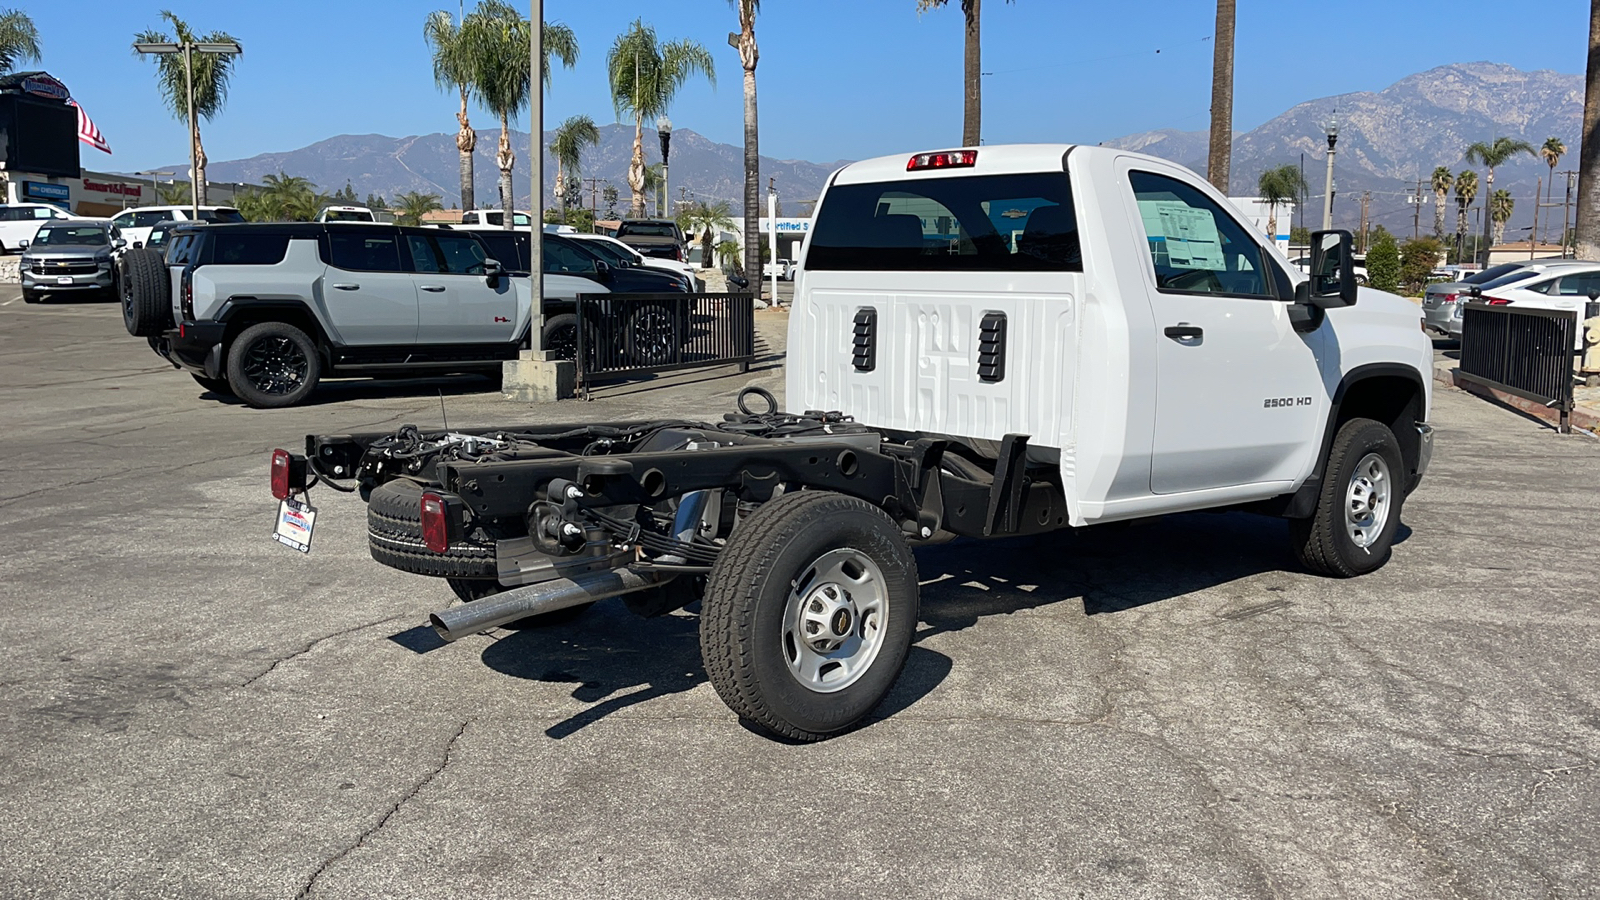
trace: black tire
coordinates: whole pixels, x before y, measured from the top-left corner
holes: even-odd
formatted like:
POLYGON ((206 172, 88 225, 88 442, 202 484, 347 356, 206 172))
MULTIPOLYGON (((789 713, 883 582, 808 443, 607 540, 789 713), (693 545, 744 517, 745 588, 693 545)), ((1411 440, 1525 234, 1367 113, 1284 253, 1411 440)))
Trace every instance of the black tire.
POLYGON ((634 305, 628 312, 625 330, 627 353, 632 364, 647 366, 665 365, 673 362, 677 355, 679 336, 674 309, 667 304, 646 302, 634 305))
POLYGON ((138 249, 128 251, 122 256, 121 301, 125 327, 131 335, 147 337, 159 335, 172 325, 171 300, 171 289, 168 271, 160 253, 154 250, 138 249))
MULTIPOLYGON (((917 624, 919 598, 916 565, 907 542, 894 522, 878 508, 861 500, 829 492, 802 492, 784 495, 762 506, 732 534, 710 575, 702 603, 700 637, 703 660, 709 679, 725 703, 739 716, 779 736, 813 742, 846 730, 860 722, 888 693, 904 665, 917 624), (887 618, 876 652, 848 685, 829 692, 819 692, 789 670, 796 651, 790 641, 795 633, 786 622, 792 590, 825 590, 814 571, 823 558, 834 552, 856 553, 869 560, 881 576, 882 607, 887 618)), ((855 640, 857 628, 864 634, 869 618, 863 615, 833 632, 855 640)), ((801 597, 801 610, 812 601, 801 597)))
POLYGON ((1354 418, 1340 425, 1331 446, 1315 511, 1310 518, 1289 520, 1292 548, 1301 565, 1315 574, 1345 578, 1369 573, 1383 566, 1390 559, 1393 539, 1401 520, 1406 475, 1398 442, 1389 427, 1372 419, 1354 418), (1376 491, 1367 491, 1358 481, 1373 484, 1374 459, 1381 462, 1386 490, 1383 494, 1381 523, 1362 529, 1358 510, 1373 508, 1373 500, 1358 501, 1359 495, 1376 496, 1376 491))
POLYGON ((22 298, 25 303, 32 304, 42 303, 43 299, 43 295, 34 291, 22 290, 22 298))
POLYGON ((234 396, 229 382, 225 379, 214 379, 191 373, 195 382, 206 391, 221 396, 234 396))
POLYGON ((234 394, 250 406, 258 408, 279 408, 295 405, 311 394, 320 378, 320 359, 315 342, 303 331, 283 322, 263 322, 248 327, 236 337, 227 352, 226 377, 234 394))
POLYGON ((571 360, 576 359, 578 321, 576 314, 561 314, 546 319, 542 331, 542 349, 551 353, 556 359, 571 360))
POLYGON ((483 535, 476 535, 451 544, 446 553, 437 554, 427 548, 422 538, 420 518, 420 501, 424 489, 414 482, 401 478, 373 488, 368 501, 369 550, 376 561, 403 571, 429 576, 495 582, 498 572, 493 539, 483 535))

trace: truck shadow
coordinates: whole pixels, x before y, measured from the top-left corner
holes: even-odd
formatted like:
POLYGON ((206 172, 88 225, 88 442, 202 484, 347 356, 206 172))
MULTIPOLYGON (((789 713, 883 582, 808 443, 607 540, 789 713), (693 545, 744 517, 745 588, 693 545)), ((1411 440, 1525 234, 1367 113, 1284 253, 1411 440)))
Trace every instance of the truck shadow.
MULTIPOLYGON (((1316 577, 1296 571, 1283 520, 1241 513, 1193 513, 1129 525, 991 541, 963 540, 916 549, 922 592, 920 625, 903 673, 888 697, 861 726, 865 728, 912 707, 948 677, 952 659, 921 644, 933 636, 973 628, 985 619, 1055 604, 1078 603, 1086 616, 1114 614, 1178 598, 1253 576, 1273 575, 1265 590, 1282 592, 1294 581, 1316 577)), ((570 624, 513 631, 484 650, 481 658, 488 667, 508 676, 555 684, 571 684, 571 697, 590 706, 546 729, 547 736, 560 740, 623 709, 692 690, 707 681, 700 657, 697 609, 648 620, 629 614, 620 601, 602 601, 570 624)), ((1402 524, 1397 543, 1411 534, 1402 524)))

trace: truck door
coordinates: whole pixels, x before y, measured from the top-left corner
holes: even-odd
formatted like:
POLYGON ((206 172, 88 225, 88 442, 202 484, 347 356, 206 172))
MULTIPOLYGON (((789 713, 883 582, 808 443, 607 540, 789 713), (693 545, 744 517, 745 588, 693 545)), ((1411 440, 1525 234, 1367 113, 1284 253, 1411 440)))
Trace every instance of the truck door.
MULTIPOLYGON (((489 255, 484 243, 470 234, 455 234, 441 231, 437 234, 407 234, 406 239, 414 268, 419 301, 418 341, 431 344, 505 343, 512 341, 519 325, 516 292, 509 276, 498 278, 492 286, 485 276, 485 263, 489 255)), ((506 269, 516 268, 517 260, 501 261, 506 269)))
POLYGON ((329 320, 344 345, 363 346, 410 344, 417 339, 418 301, 413 276, 402 268, 399 230, 394 228, 337 225, 329 227, 323 238, 325 269, 316 290, 329 320))
POLYGON ((1288 301, 1280 296, 1289 283, 1276 262, 1225 201, 1215 199, 1181 173, 1141 161, 1123 160, 1119 165, 1135 209, 1132 220, 1150 254, 1144 287, 1154 318, 1156 396, 1151 463, 1151 490, 1159 494, 1271 482, 1290 482, 1298 476, 1315 443, 1325 402, 1311 335, 1296 333, 1288 317, 1288 301))

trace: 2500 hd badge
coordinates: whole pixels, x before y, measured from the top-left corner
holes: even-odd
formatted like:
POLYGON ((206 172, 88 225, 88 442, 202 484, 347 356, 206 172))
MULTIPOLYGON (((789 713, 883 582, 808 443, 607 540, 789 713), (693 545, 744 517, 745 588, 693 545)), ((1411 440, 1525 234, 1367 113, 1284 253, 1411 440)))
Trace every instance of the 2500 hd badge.
POLYGON ((1266 398, 1264 401, 1264 408, 1277 408, 1301 406, 1309 406, 1314 404, 1313 398, 1309 396, 1302 397, 1274 398, 1266 398))

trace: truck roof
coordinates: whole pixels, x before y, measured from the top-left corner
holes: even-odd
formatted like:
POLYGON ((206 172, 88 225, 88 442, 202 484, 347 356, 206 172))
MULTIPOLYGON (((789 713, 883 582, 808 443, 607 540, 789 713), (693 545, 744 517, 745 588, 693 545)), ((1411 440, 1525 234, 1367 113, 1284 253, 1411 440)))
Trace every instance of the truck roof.
POLYGON ((914 151, 864 160, 848 164, 839 170, 833 182, 841 184, 866 183, 934 177, 950 177, 966 175, 1004 174, 1059 170, 1067 152, 1098 154, 1106 153, 1148 160, 1174 166, 1171 161, 1145 154, 1116 148, 1062 143, 1058 144, 1007 144, 985 145, 975 148, 939 148, 914 151), (910 159, 922 154, 952 153, 959 150, 977 153, 975 163, 970 166, 929 168, 916 171, 907 170, 910 159))

